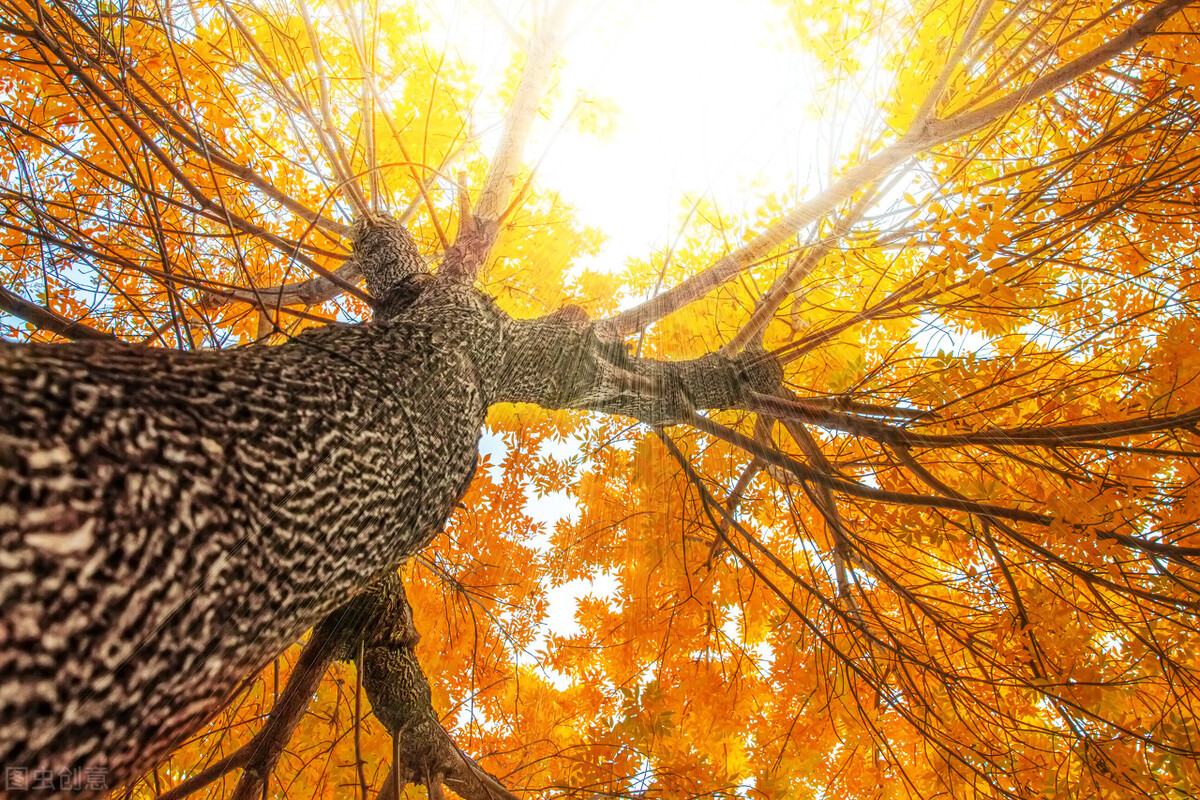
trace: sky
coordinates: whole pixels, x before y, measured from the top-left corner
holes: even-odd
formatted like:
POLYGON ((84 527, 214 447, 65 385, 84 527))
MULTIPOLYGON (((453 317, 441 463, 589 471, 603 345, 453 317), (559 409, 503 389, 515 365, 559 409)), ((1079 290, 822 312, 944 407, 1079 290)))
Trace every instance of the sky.
MULTIPOLYGON (((812 111, 812 67, 791 43, 785 6, 765 0, 580 0, 557 73, 559 102, 548 120, 536 125, 526 157, 538 165, 538 180, 576 208, 583 222, 601 229, 609 238, 594 267, 616 269, 630 256, 642 256, 671 243, 690 203, 707 196, 729 211, 741 211, 757 189, 787 189, 804 184, 810 175, 816 126, 812 111), (561 115, 583 97, 582 109, 615 109, 603 138, 573 124, 561 125, 561 115)), ((511 63, 513 40, 505 28, 527 30, 531 4, 498 0, 427 0, 423 17, 473 71, 489 99, 511 63)), ((503 108, 497 104, 476 110, 476 130, 496 130, 503 108)))
MULTIPOLYGON (((801 187, 814 171, 814 142, 820 137, 812 107, 814 69, 790 42, 784 5, 764 0, 586 0, 578 4, 557 75, 557 108, 536 125, 525 159, 538 163, 538 181, 576 208, 582 222, 600 229, 609 237, 600 254, 585 265, 599 270, 618 269, 629 258, 644 257, 672 242, 691 202, 708 197, 730 212, 742 211, 757 193, 801 187), (596 98, 602 113, 616 112, 605 121, 606 136, 598 136, 560 118, 580 98, 596 98)), ((427 0, 422 17, 467 66, 484 89, 485 102, 475 109, 474 129, 497 134, 504 107, 494 99, 513 57, 514 39, 506 30, 527 30, 531 3, 499 0, 427 0)), ((573 581, 549 591, 549 629, 562 634, 573 632, 576 599, 588 593, 611 596, 616 587, 610 577, 598 576, 594 581, 573 581)), ((529 502, 529 515, 548 527, 574 510, 574 503, 558 493, 529 502)), ((500 463, 503 444, 486 433, 480 447, 500 463)))

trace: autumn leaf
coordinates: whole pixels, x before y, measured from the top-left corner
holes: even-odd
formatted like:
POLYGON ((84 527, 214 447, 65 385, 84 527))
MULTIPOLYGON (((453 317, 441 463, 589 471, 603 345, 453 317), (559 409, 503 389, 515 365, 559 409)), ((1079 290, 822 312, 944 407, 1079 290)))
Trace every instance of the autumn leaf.
MULTIPOLYGON (((412 235, 423 277, 435 282, 457 270, 484 298, 510 343, 524 321, 552 320, 575 339, 532 342, 556 390, 522 395, 494 381, 473 481, 402 573, 418 660, 436 729, 489 788, 536 796, 989 797, 1188 797, 1198 792, 1200 640, 1195 624, 1200 514, 1200 278, 1200 131, 1200 12, 1184 0, 1121 3, 792 1, 737 4, 745 18, 764 13, 811 68, 811 97, 786 95, 781 73, 754 76, 777 91, 776 110, 724 95, 697 111, 696 138, 721 123, 775 118, 790 103, 813 105, 801 174, 745 174, 739 201, 680 184, 662 236, 627 259, 608 256, 619 232, 605 230, 553 180, 553 149, 574 134, 611 143, 636 119, 621 97, 570 93, 572 59, 589 60, 591 21, 631 34, 651 11, 541 3, 517 16, 486 4, 450 21, 421 3, 80 4, 1 0, 0 334, 16 342, 117 339, 164 350, 248 352, 366 323, 392 300, 369 295, 353 224, 393 217, 412 235)), ((132 797, 231 796, 376 797, 404 752, 420 752, 372 702, 355 644, 309 665, 320 626, 247 679, 229 705, 129 788, 132 797), (312 667, 265 777, 249 768, 251 744, 279 718, 312 667)), ((647 137, 611 202, 631 210, 677 142, 647 137)), ((409 771, 405 797, 451 790, 474 800, 468 781, 409 771)), ((696 9, 681 3, 658 39, 685 36, 696 9)), ((333 604, 367 596, 368 576, 333 604)), ((737 62, 733 45, 710 57, 737 62)))

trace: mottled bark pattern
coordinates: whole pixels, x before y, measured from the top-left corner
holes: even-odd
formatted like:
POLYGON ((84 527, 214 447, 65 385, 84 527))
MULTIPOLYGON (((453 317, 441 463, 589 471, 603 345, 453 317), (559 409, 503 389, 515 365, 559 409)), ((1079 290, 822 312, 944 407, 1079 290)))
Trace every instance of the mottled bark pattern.
MULTIPOLYGON (((508 795, 497 781, 460 753, 442 725, 432 705, 431 690, 415 651, 419 637, 401 578, 393 571, 326 619, 320 627, 336 631, 340 658, 354 659, 374 714, 394 737, 401 760, 393 765, 392 780, 404 783, 419 782, 436 789, 446 777, 459 788, 486 786, 499 791, 484 796, 499 798, 508 795), (462 779, 470 781, 470 787, 462 787, 462 779)), ((357 221, 354 228, 355 257, 376 300, 375 319, 382 321, 402 315, 433 279, 424 270, 424 261, 403 225, 391 218, 374 215, 357 221)), ((457 282, 457 272, 444 270, 445 274, 457 282)))
MULTIPOLYGON (((364 632, 363 663, 358 666, 364 673, 363 683, 374 714, 391 733, 401 735, 405 760, 414 765, 424 765, 431 754, 426 751, 446 737, 431 704, 431 689, 416 657, 415 648, 419 638, 399 575, 391 574, 351 604, 346 615, 371 620, 364 632)), ((350 657, 357 660, 357 647, 350 647, 350 657)))
POLYGON ((460 750, 444 728, 432 704, 430 685, 417 657, 415 649, 420 637, 400 577, 394 572, 331 616, 325 625, 337 626, 343 649, 335 655, 343 660, 358 660, 358 642, 362 641, 362 660, 356 665, 363 675, 363 685, 374 715, 398 741, 401 761, 393 767, 392 779, 405 783, 444 783, 462 797, 513 800, 513 795, 496 779, 460 750))
POLYGON ((380 321, 392 318, 413 302, 430 280, 427 266, 410 234, 400 222, 389 216, 373 214, 356 221, 352 229, 353 261, 366 279, 367 288, 375 300, 375 319, 380 321))
POLYGON ((744 405, 747 390, 772 393, 779 385, 783 374, 777 362, 763 352, 748 351, 731 358, 715 353, 691 360, 671 362, 629 356, 623 342, 605 339, 597 334, 597 328, 578 307, 568 307, 544 317, 508 326, 506 358, 498 385, 498 401, 535 402, 547 408, 576 408, 629 416, 653 425, 670 425, 688 422, 696 409, 734 409, 744 405), (510 356, 517 353, 528 354, 521 359, 510 356))
MULTIPOLYGON (((323 617, 419 550, 447 519, 472 474, 486 405, 498 400, 625 414, 658 426, 687 420, 696 408, 736 408, 746 387, 770 394, 778 384, 778 367, 767 360, 711 357, 675 364, 630 358, 620 342, 601 340, 583 311, 569 308, 537 320, 513 322, 454 272, 435 278, 388 262, 382 266, 413 291, 388 303, 385 322, 312 331, 283 346, 185 353, 111 344, 0 346, 0 765, 39 769, 104 768, 114 786, 148 770, 225 704, 237 686, 323 617)), ((397 665, 379 663, 380 675, 394 673, 397 665)))
POLYGON ((101 767, 115 783, 131 778, 166 754, 222 706, 237 685, 350 595, 421 548, 444 523, 474 468, 478 437, 500 355, 501 318, 487 299, 461 287, 428 290, 402 317, 383 324, 331 328, 303 335, 288 345, 217 352, 180 353, 129 346, 0 346, 0 765, 39 768, 101 767))

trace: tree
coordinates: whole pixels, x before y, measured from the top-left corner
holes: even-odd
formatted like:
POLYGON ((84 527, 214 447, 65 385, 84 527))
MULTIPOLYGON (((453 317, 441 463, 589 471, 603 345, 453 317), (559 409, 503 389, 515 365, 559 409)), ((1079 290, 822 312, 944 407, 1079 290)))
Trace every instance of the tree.
POLYGON ((31 780, 100 777, 140 795, 392 794, 407 783, 466 796, 735 793, 771 796, 1191 796, 1199 785, 1196 603, 1200 337, 1194 305, 1200 168, 1200 17, 1193 2, 896 4, 790 2, 796 37, 837 91, 856 80, 887 84, 820 192, 759 197, 746 216, 698 203, 678 246, 608 274, 572 266, 598 243, 522 161, 575 9, 556 2, 521 33, 505 123, 491 154, 470 129, 471 79, 432 48, 412 8, 373 5, 85 4, 4 0, 2 293, 6 342, 0 350, 0 762, 31 780), (570 633, 545 626, 550 587, 592 579, 570 633), (550 528, 530 519, 527 498, 567 489, 579 509, 550 528), (937 329, 968 336, 972 346, 937 352, 937 329))

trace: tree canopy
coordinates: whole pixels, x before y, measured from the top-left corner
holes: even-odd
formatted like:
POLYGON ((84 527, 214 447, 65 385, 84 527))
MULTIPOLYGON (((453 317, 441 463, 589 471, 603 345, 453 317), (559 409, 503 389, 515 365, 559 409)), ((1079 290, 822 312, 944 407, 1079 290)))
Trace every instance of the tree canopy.
MULTIPOLYGON (((662 427, 607 414, 498 403, 489 413, 480 469, 445 531, 403 571, 434 707, 456 743, 510 791, 536 796, 987 797, 1189 797, 1200 793, 1200 430, 1200 235, 1200 8, 1191 1, 979 0, 964 3, 786 0, 790 45, 810 54, 828 149, 821 185, 753 190, 739 207, 681 198, 677 241, 624 263, 596 264, 603 234, 542 184, 527 141, 562 118, 604 135, 606 103, 575 103, 555 90, 573 38, 606 4, 541 2, 510 17, 487 2, 472 10, 509 36, 512 60, 498 129, 480 128, 477 76, 428 25, 426 6, 374 0, 0 1, 0 334, 13 340, 114 339, 179 350, 277 345, 309 327, 369 320, 372 302, 350 253, 353 220, 372 213, 397 216, 434 265, 477 219, 496 228, 477 285, 516 319, 577 306, 632 354, 674 362, 716 353, 783 364, 783 390, 662 427), (573 625, 552 616, 573 601, 573 625)), ((282 796, 374 796, 384 784, 394 744, 361 695, 352 666, 334 664, 319 682, 264 792, 282 796)), ((248 684, 228 710, 133 788, 135 797, 162 795, 251 741, 298 665, 299 643, 248 684)), ((203 789, 216 798, 233 790, 233 772, 203 789)))

